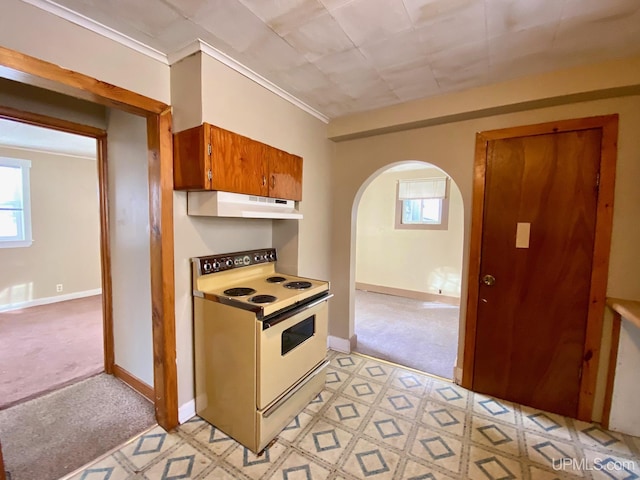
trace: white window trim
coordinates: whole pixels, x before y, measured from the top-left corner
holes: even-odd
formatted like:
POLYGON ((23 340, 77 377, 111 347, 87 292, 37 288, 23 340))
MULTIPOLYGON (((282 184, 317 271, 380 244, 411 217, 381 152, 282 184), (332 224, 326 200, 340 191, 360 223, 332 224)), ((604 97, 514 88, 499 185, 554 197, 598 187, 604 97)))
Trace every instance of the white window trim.
POLYGON ((449 181, 448 177, 430 177, 432 178, 414 179, 401 179, 397 181, 396 188, 396 204, 395 229, 418 230, 448 230, 449 204, 449 181), (440 182, 444 179, 444 191, 440 190, 437 194, 429 196, 425 198, 438 198, 442 200, 441 209, 441 219, 440 223, 413 223, 407 224, 402 222, 403 214, 403 201, 406 199, 419 199, 405 195, 401 195, 401 182, 423 182, 425 181, 440 182))
POLYGON ((0 157, 0 166, 13 167, 17 167, 21 168, 22 175, 23 199, 24 236, 24 239, 18 240, 0 240, 0 248, 11 248, 28 247, 32 245, 33 241, 32 237, 31 218, 31 204, 30 181, 30 175, 31 161, 22 159, 4 157, 0 157))

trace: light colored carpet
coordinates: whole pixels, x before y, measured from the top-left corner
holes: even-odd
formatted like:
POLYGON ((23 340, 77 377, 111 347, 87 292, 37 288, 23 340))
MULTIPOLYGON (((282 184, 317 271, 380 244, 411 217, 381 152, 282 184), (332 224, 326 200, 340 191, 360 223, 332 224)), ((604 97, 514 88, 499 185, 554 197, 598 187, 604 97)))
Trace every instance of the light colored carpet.
POLYGON ((101 374, 52 393, 15 406, 0 412, 0 435, 6 468, 12 480, 54 480, 77 469, 150 427, 155 423, 153 404, 113 376, 101 374))
POLYGON ((104 356, 103 351, 102 296, 97 295, 84 298, 0 313, 0 409, 6 408, 17 403, 43 394, 65 386, 103 371, 104 356))
POLYGON ((449 379, 453 379, 453 371, 458 347, 459 307, 435 302, 426 302, 400 297, 357 290, 356 295, 355 318, 355 332, 357 336, 357 347, 355 351, 449 379))

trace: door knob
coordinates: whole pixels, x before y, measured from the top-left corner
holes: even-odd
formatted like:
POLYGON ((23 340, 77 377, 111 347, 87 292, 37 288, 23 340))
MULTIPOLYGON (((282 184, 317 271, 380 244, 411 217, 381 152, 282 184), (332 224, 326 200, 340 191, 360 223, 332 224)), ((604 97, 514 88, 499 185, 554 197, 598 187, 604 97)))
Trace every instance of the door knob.
POLYGON ((489 286, 493 286, 494 285, 496 280, 494 276, 490 275, 485 275, 484 277, 483 275, 482 281, 485 285, 489 286))

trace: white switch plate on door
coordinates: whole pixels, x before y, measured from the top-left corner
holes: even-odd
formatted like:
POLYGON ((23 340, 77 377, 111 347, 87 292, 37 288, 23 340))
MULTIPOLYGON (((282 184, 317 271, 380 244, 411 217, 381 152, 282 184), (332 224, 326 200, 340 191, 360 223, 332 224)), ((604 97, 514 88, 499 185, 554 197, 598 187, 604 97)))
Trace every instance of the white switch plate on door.
POLYGON ((529 248, 530 233, 530 229, 531 223, 522 223, 517 223, 516 238, 516 248, 529 248))

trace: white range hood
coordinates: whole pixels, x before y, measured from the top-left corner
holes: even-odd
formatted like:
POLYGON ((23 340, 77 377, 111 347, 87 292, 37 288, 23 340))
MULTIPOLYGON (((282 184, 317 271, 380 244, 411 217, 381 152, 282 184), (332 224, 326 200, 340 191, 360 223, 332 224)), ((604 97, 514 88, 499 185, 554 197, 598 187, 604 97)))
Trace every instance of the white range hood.
POLYGON ((278 219, 302 219, 303 215, 298 212, 295 201, 278 199, 226 192, 216 191, 207 191, 203 192, 187 192, 187 215, 226 217, 255 218, 278 219))

